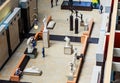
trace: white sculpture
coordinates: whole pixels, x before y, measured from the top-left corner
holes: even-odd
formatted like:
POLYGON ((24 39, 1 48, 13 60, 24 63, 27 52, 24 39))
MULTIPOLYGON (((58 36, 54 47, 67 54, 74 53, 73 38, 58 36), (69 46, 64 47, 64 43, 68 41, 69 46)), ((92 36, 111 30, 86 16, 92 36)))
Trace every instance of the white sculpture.
POLYGON ((74 71, 73 67, 74 65, 71 61, 70 66, 70 74, 68 75, 73 76, 74 75, 74 71))
POLYGON ((47 20, 46 16, 43 20, 44 27, 43 34, 43 46, 45 47, 49 47, 50 43, 49 45, 49 30, 47 30, 46 26, 47 28, 47 25, 46 18, 47 20))
POLYGON ((46 20, 48 18, 44 17, 43 21, 44 27, 44 31, 47 31, 47 27, 46 29, 47 25, 46 20))
POLYGON ((73 61, 72 61, 74 65, 75 66, 73 66, 75 70, 76 68, 76 63, 77 59, 75 55, 73 57, 73 61))
POLYGON ((38 68, 33 66, 32 67, 24 69, 24 71, 23 72, 27 74, 28 73, 32 75, 40 75, 42 71, 38 68))
POLYGON ((77 58, 75 54, 73 57, 73 61, 72 61, 74 65, 73 66, 74 72, 76 70, 77 66, 77 58))
POLYGON ((29 38, 28 37, 27 44, 28 48, 27 52, 30 53, 32 53, 34 49, 35 46, 33 45, 34 41, 34 37, 33 36, 29 38))
POLYGON ((88 29, 88 18, 86 18, 85 21, 84 26, 84 30, 87 31, 88 29))
POLYGON ((69 47, 70 45, 70 38, 66 36, 64 39, 66 42, 66 43, 65 47, 69 47))
POLYGON ((74 55, 72 59, 72 62, 70 64, 70 69, 71 73, 69 74, 74 74, 75 70, 76 72, 77 64, 77 48, 75 48, 74 51, 74 55))

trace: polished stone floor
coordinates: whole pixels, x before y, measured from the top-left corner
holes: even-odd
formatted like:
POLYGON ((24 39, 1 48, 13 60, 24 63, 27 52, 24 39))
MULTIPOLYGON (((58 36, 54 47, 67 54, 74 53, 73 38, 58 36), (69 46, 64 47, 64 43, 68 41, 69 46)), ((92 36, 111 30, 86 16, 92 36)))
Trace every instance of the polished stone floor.
MULTIPOLYGON (((50 46, 49 48, 45 48, 45 53, 46 57, 44 58, 43 59, 41 51, 43 46, 43 42, 44 41, 41 40, 37 41, 37 45, 36 47, 38 50, 38 54, 36 58, 34 59, 30 59, 30 60, 25 68, 34 66, 38 68, 43 72, 41 76, 23 75, 23 78, 20 80, 24 82, 41 83, 66 83, 69 72, 70 62, 72 61, 74 53, 72 55, 68 55, 64 54, 64 50, 65 42, 63 41, 56 41, 50 40, 50 46)), ((59 0, 58 2, 58 6, 55 6, 55 1, 54 3, 54 7, 52 8, 51 9, 50 0, 38 0, 38 4, 39 20, 39 28, 43 24, 42 21, 45 16, 47 16, 51 15, 53 20, 57 23, 56 24, 54 28, 49 30, 51 36, 52 35, 73 36, 80 37, 84 30, 84 27, 80 26, 80 23, 79 26, 79 32, 78 34, 74 34, 74 29, 73 31, 69 31, 69 17, 71 12, 68 10, 61 10, 61 7, 60 9, 63 0, 59 0)), ((86 55, 85 60, 82 71, 79 78, 79 83, 89 83, 91 79, 92 75, 93 67, 95 66, 96 62, 96 52, 97 44, 95 43, 89 43, 88 48, 86 55)), ((3 79, 8 80, 13 69, 14 69, 20 58, 23 54, 27 46, 26 47, 26 43, 27 39, 25 39, 21 45, 18 48, 11 58, 0 72, 0 79, 3 79)), ((99 32, 101 24, 102 16, 102 14, 100 14, 98 9, 94 9, 91 11, 79 11, 78 16, 81 12, 83 15, 83 20, 94 18, 94 22, 95 22, 91 36, 91 38, 98 38, 99 36, 99 32)), ((82 46, 80 42, 71 42, 72 46, 73 44, 73 49, 76 48, 77 48, 78 52, 79 55, 82 47, 82 46)), ((30 32, 31 33, 39 32, 40 28, 37 30, 32 29, 30 32)), ((75 15, 74 13, 74 17, 75 19, 75 15)))

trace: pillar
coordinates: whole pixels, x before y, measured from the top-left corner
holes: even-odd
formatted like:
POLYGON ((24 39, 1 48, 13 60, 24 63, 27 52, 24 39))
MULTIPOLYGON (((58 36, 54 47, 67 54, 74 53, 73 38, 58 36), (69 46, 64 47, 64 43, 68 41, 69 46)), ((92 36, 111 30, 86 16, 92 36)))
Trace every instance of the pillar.
POLYGON ((73 31, 73 17, 74 16, 70 15, 70 31, 73 31))
POLYGON ((75 18, 75 34, 78 34, 78 18, 75 18))

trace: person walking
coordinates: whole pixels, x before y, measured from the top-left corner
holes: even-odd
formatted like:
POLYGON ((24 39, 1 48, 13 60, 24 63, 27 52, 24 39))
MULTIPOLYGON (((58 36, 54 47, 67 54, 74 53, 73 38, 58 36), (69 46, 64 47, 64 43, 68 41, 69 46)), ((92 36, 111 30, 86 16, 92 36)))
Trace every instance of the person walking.
POLYGON ((56 0, 56 5, 57 7, 58 0, 56 0))
POLYGON ((42 51, 42 56, 44 59, 45 55, 45 50, 43 46, 42 51))
POLYGON ((51 9, 53 6, 53 0, 51 0, 51 9))
POLYGON ((100 13, 102 14, 103 7, 104 6, 100 5, 100 13))

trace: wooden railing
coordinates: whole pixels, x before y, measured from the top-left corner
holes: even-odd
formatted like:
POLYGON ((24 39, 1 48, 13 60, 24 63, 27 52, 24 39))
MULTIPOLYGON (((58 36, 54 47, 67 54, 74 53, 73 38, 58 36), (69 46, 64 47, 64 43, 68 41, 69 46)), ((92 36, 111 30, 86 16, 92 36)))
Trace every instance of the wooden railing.
POLYGON ((30 58, 30 57, 25 54, 20 58, 20 59, 18 63, 14 69, 10 77, 10 81, 14 81, 19 82, 20 80, 20 75, 15 75, 15 73, 16 71, 19 67, 21 71, 23 71, 26 65, 30 58))
POLYGON ((81 37, 82 49, 80 53, 81 53, 81 57, 80 55, 81 58, 79 60, 78 66, 74 74, 73 79, 74 80, 67 80, 67 83, 77 83, 77 82, 79 78, 79 76, 81 72, 83 63, 84 63, 84 58, 86 54, 88 43, 88 38, 90 37, 92 30, 94 21, 95 20, 91 19, 88 26, 88 31, 85 31, 81 37))

